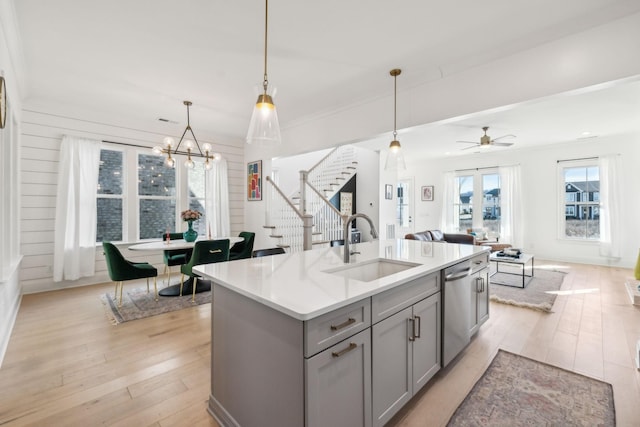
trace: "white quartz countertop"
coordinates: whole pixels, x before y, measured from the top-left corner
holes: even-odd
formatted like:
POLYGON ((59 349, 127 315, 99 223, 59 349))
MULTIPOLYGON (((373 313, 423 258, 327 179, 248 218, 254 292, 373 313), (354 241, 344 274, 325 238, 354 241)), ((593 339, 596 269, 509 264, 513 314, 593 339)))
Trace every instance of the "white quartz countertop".
POLYGON ((308 320, 373 295, 403 284, 420 276, 439 270, 480 253, 488 251, 489 247, 396 239, 391 240, 367 242, 350 245, 351 250, 361 252, 351 256, 350 265, 365 263, 377 259, 419 264, 415 267, 367 282, 335 275, 332 271, 346 266, 343 261, 344 247, 321 248, 297 253, 270 256, 195 266, 194 271, 218 284, 299 320, 308 320))

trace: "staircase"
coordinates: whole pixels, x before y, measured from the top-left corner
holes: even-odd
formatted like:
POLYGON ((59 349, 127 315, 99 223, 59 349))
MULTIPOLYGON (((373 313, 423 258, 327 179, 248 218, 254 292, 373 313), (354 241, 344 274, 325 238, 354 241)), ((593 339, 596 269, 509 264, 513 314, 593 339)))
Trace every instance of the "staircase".
POLYGON ((318 245, 326 245, 330 240, 342 239, 342 233, 343 215, 328 201, 341 190, 347 181, 356 174, 357 166, 354 147, 348 146, 342 146, 333 150, 319 162, 307 171, 301 171, 301 188, 290 196, 285 196, 279 188, 267 177, 266 181, 270 183, 267 187, 267 223, 264 227, 271 231, 270 237, 276 239, 276 246, 284 248, 289 252, 296 252, 311 248, 318 245), (305 243, 305 220, 307 222, 308 234, 305 243))

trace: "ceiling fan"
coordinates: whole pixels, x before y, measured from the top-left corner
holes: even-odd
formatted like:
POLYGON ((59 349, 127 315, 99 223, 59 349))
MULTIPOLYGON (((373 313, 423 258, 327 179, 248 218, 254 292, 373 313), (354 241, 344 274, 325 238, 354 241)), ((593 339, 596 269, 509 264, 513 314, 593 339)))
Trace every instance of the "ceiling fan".
POLYGON ((491 146, 510 146, 514 143, 500 142, 497 141, 504 138, 512 138, 516 135, 509 134, 498 137, 493 139, 487 135, 488 128, 490 127, 486 126, 481 129, 484 131, 484 135, 480 138, 480 142, 466 141, 455 141, 459 143, 463 143, 474 144, 474 146, 464 148, 461 150, 465 150, 477 147, 485 148, 491 146))

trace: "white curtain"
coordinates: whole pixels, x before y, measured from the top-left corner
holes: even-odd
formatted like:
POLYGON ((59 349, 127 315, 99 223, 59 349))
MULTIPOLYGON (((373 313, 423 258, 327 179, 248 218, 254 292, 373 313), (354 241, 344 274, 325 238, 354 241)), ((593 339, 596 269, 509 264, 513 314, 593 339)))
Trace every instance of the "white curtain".
POLYGON ((54 240, 54 256, 53 275, 54 281, 74 280, 95 274, 96 228, 96 202, 100 154, 100 141, 64 136, 61 143, 59 163, 54 240))
POLYGON ((599 214, 600 218, 600 255, 605 257, 614 258, 621 258, 620 238, 621 236, 620 199, 620 194, 623 194, 621 187, 622 183, 618 176, 620 172, 620 167, 619 156, 615 154, 612 154, 599 157, 600 200, 599 214))
POLYGON ((228 171, 226 159, 214 160, 212 169, 206 172, 206 184, 205 213, 207 220, 207 235, 211 234, 211 237, 219 237, 230 236, 230 218, 229 201, 228 178, 228 171))
POLYGON ((455 185, 455 176, 453 172, 446 172, 444 175, 443 195, 441 225, 442 232, 455 232, 457 225, 455 208, 454 204, 457 196, 459 200, 459 195, 455 185))
POLYGON ((516 248, 522 248, 523 244, 523 221, 522 200, 521 169, 519 165, 511 166, 499 167, 500 181, 500 194, 501 222, 500 240, 510 244, 516 248))

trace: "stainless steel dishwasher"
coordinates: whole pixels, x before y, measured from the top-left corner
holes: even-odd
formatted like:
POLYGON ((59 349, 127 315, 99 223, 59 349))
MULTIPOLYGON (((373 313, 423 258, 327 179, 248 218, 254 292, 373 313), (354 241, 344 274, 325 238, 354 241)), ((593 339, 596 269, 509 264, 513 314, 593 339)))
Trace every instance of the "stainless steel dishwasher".
POLYGON ((443 327, 443 356, 442 354, 443 367, 447 366, 452 359, 470 342, 470 303, 470 287, 471 261, 467 260, 446 268, 443 273, 444 288, 443 327))

